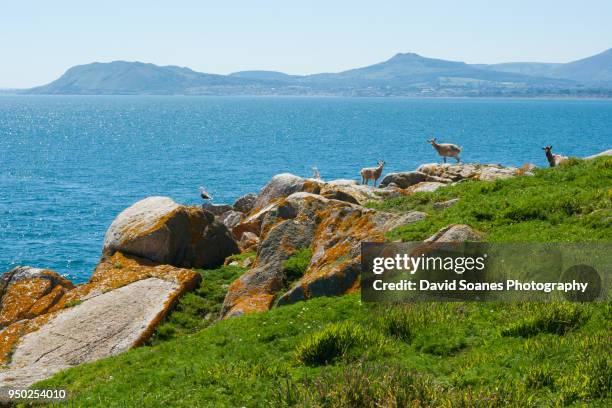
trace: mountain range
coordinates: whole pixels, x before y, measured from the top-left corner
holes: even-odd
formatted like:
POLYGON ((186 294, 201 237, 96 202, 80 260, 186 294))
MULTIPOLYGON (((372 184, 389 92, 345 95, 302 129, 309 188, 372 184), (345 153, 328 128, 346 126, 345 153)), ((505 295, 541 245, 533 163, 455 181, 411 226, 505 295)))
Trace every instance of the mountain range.
POLYGON ((612 97, 612 48, 597 55, 567 63, 524 62, 493 64, 469 64, 462 62, 428 58, 412 53, 400 53, 381 63, 336 73, 324 73, 308 75, 293 75, 272 71, 243 71, 225 75, 202 73, 184 67, 172 66, 158 66, 150 63, 119 61, 74 66, 56 80, 46 85, 19 91, 26 94, 122 95, 127 94, 170 95, 309 95, 382 96, 537 96, 545 95, 570 96, 599 96, 612 97))

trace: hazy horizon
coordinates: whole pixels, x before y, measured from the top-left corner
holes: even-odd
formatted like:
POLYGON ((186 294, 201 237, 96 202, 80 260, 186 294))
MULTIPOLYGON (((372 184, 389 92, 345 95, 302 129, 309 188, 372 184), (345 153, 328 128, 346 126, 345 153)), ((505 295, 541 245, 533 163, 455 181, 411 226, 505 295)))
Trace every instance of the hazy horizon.
POLYGON ((103 4, 88 4, 65 0, 38 4, 12 3, 5 5, 0 18, 0 38, 4 39, 3 62, 0 66, 0 88, 27 88, 52 82, 74 65, 121 60, 188 67, 199 72, 222 74, 247 70, 269 70, 301 75, 325 72, 338 72, 381 62, 398 53, 413 52, 425 57, 476 63, 533 62, 568 62, 600 53, 610 48, 612 1, 593 0, 579 4, 569 1, 542 1, 535 4, 525 0, 492 5, 483 0, 470 0, 460 4, 447 0, 429 4, 390 1, 372 7, 371 3, 338 1, 331 4, 318 0, 305 5, 288 5, 276 0, 255 4, 240 1, 234 7, 206 2, 186 1, 178 5, 169 6, 137 1, 126 4, 111 0, 103 4))

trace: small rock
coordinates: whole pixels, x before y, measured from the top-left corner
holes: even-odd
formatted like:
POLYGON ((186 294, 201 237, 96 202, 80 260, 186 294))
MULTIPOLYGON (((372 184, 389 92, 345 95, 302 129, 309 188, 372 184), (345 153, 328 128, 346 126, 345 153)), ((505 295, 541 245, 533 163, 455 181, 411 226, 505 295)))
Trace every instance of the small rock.
POLYGON ((481 234, 468 225, 462 224, 453 224, 441 229, 433 235, 425 240, 424 242, 456 242, 475 241, 479 241, 483 238, 481 234))
POLYGON ((243 215, 243 213, 238 211, 231 210, 224 213, 219 216, 219 219, 226 227, 230 229, 234 227, 239 224, 242 219, 243 215))
POLYGON ((240 249, 244 252, 256 250, 258 245, 260 241, 258 236, 251 232, 247 231, 243 233, 239 243, 240 249))
POLYGON ((216 216, 219 216, 223 214, 234 209, 231 205, 223 204, 203 204, 202 207, 203 209, 208 211, 212 213, 216 216))
POLYGON ((447 184, 442 183, 438 182, 423 182, 415 185, 409 188, 410 191, 414 193, 415 192, 433 192, 437 190, 438 188, 446 186, 447 184))
POLYGON ((441 202, 437 202, 433 204, 433 208, 436 210, 440 210, 448 208, 455 204, 459 201, 459 198, 455 198, 445 201, 441 202))
POLYGON ((248 213, 253 210, 255 203, 257 199, 257 195, 254 193, 249 193, 240 197, 234 202, 233 207, 234 210, 244 213, 248 213))

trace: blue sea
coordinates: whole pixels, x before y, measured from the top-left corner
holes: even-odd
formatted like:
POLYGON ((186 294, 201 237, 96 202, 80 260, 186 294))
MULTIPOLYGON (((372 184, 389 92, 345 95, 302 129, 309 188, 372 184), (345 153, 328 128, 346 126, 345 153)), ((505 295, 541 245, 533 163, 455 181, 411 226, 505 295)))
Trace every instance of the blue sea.
POLYGON ((387 162, 386 172, 413 170, 421 163, 437 161, 438 157, 425 140, 432 137, 463 146, 463 161, 521 165, 528 162, 546 166, 542 146, 552 143, 554 152, 577 156, 589 155, 612 147, 612 100, 334 98, 131 96, 0 96, 0 273, 16 265, 29 265, 53 269, 77 282, 87 281, 100 256, 104 233, 116 215, 132 203, 151 195, 168 195, 180 203, 199 204, 198 187, 203 186, 213 195, 215 203, 230 203, 242 194, 256 192, 276 173, 287 172, 309 177, 312 165, 318 167, 324 179, 344 178, 359 179, 359 168, 374 165, 379 158, 387 162))

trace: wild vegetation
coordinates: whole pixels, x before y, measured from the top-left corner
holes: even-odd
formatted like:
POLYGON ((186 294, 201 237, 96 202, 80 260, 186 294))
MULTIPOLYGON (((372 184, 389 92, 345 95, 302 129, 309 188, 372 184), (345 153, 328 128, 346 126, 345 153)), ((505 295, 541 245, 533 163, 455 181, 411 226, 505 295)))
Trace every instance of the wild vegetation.
MULTIPOLYGON (((612 332, 612 303, 422 303, 399 305, 362 303, 358 294, 332 298, 319 298, 263 312, 217 322, 216 318, 227 284, 245 270, 238 267, 228 266, 212 271, 201 271, 204 279, 199 289, 183 298, 175 310, 159 328, 151 344, 114 357, 69 369, 35 386, 39 388, 66 388, 75 406, 185 406, 397 407, 414 406, 450 407, 561 406, 610 406, 612 402, 612 359, 610 355, 612 332)), ((423 221, 389 232, 389 239, 420 240, 451 223, 468 223, 486 234, 487 240, 496 242, 563 241, 610 241, 612 217, 612 159, 606 158, 590 162, 571 160, 558 168, 538 170, 534 176, 491 182, 464 182, 430 193, 415 194, 370 206, 393 211, 425 210, 430 216, 423 221), (433 203, 459 197, 459 201, 450 208, 435 211, 433 203)), ((284 265, 287 270, 292 268, 299 273, 309 255, 305 250, 284 265)))

